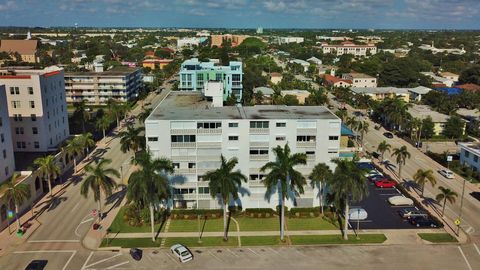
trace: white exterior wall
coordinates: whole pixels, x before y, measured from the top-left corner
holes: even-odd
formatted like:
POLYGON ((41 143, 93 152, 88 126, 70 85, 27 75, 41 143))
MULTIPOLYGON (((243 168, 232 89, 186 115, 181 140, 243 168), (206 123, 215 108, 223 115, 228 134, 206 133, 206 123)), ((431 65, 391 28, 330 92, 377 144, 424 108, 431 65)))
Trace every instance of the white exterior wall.
POLYGON ((321 47, 324 54, 330 53, 334 53, 338 56, 345 54, 351 54, 358 57, 361 56, 367 56, 367 50, 372 55, 377 53, 377 47, 375 46, 353 46, 333 45, 325 45, 321 47))
POLYGON ((69 137, 69 131, 67 109, 65 95, 64 74, 62 69, 58 69, 50 72, 38 71, 37 74, 31 74, 33 71, 17 72, 18 78, 8 78, 0 77, 0 84, 5 84, 6 89, 13 145, 16 152, 44 152, 57 148, 55 147, 69 137), (18 87, 19 94, 11 93, 12 88, 18 87), (20 103, 20 107, 14 108, 13 101, 20 103), (32 95, 29 91, 30 86, 34 90, 32 95), (34 101, 34 108, 31 107, 30 101, 34 101), (30 78, 25 78, 26 74, 30 74, 30 78), (34 134, 33 129, 36 128, 38 132, 34 134), (21 120, 17 117, 14 115, 21 116, 21 120), (35 114, 36 120, 32 118, 35 114))
POLYGON ((347 80, 351 80, 352 82, 352 87, 361 87, 365 88, 366 87, 370 87, 374 88, 377 87, 377 79, 373 77, 364 77, 355 78, 352 76, 348 74, 344 74, 343 76, 342 74, 342 79, 347 80))
POLYGON ((8 115, 6 93, 4 85, 0 85, 0 184, 6 180, 11 177, 15 169, 14 157, 12 140, 11 133, 9 116, 8 115))
POLYGON ((460 150, 460 160, 461 164, 471 167, 474 172, 476 172, 480 171, 480 149, 476 149, 472 147, 472 144, 465 143, 461 143, 459 144, 460 150))
MULTIPOLYGON (((272 148, 278 145, 284 145, 287 141, 293 153, 298 152, 315 151, 314 155, 309 156, 307 165, 297 167, 299 171, 307 177, 316 164, 323 162, 333 167, 331 159, 339 157, 340 139, 340 119, 288 120, 275 120, 225 119, 223 120, 196 120, 186 121, 146 120, 146 129, 147 145, 155 158, 166 157, 180 165, 176 172, 179 176, 172 177, 172 187, 177 188, 194 189, 194 193, 179 195, 175 195, 174 200, 187 200, 187 207, 194 208, 198 204, 200 208, 220 208, 218 202, 212 199, 208 193, 202 195, 198 191, 198 187, 209 187, 207 182, 198 181, 198 177, 210 170, 218 169, 221 153, 228 159, 234 157, 239 158, 237 168, 249 178, 248 183, 241 184, 248 192, 240 195, 240 199, 236 204, 241 204, 243 208, 274 208, 279 204, 278 195, 272 195, 269 201, 264 199, 266 189, 261 181, 250 179, 250 174, 259 174, 261 167, 268 162, 276 160, 272 148), (196 135, 196 143, 171 143, 171 135, 196 135), (221 129, 197 129, 197 122, 221 122, 221 129), (269 129, 250 129, 250 121, 269 121, 269 129), (316 142, 297 143, 298 135, 305 135, 316 136, 316 142), (268 156, 250 156, 250 149, 268 149, 268 156), (299 128, 299 123, 311 122, 312 128, 299 128), (229 136, 238 136, 238 141, 229 141, 229 136), (277 122, 286 123, 286 127, 276 127, 277 122), (276 141, 277 136, 284 136, 286 141, 276 141), (188 163, 195 163, 195 169, 188 168, 188 163), (238 123, 238 127, 229 127, 229 123, 238 123), (336 136, 338 140, 329 140, 329 136, 336 136), (172 129, 172 126, 180 126, 180 129, 172 129), (207 138, 211 142, 201 142, 207 138)), ((307 184, 304 194, 297 201, 297 205, 303 207, 315 206, 319 204, 317 196, 319 190, 313 190, 307 184)), ((292 199, 285 203, 289 207, 295 206, 292 199)))

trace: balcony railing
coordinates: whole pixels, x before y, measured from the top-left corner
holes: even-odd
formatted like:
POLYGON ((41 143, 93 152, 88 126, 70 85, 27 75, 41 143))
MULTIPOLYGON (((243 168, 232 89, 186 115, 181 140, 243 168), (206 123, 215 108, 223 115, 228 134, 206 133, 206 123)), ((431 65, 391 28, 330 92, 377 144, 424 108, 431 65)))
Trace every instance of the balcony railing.
POLYGON ((296 146, 299 147, 303 148, 310 147, 316 147, 316 142, 314 141, 297 141, 297 142, 296 146))
POLYGON ((250 142, 250 147, 267 147, 269 146, 269 142, 250 142))
POLYGON ((196 168, 183 168, 181 169, 175 169, 175 173, 180 174, 195 174, 196 172, 196 168))
POLYGON ((222 129, 221 128, 211 129, 205 129, 201 128, 203 129, 197 129, 197 132, 200 134, 220 134, 222 133, 222 129))
POLYGON ((269 134, 269 129, 267 128, 250 128, 249 130, 250 134, 269 134))
POLYGON ((171 145, 172 148, 192 148, 196 147, 196 143, 194 142, 172 142, 171 145))
POLYGON ((316 135, 317 133, 317 129, 315 128, 298 128, 297 131, 297 135, 316 135))
POLYGON ((221 147, 221 142, 197 142, 197 147, 200 148, 217 148, 221 147))
POLYGON ((170 133, 173 134, 196 134, 197 129, 171 129, 170 133))
POLYGON ((269 155, 267 154, 265 155, 250 155, 250 160, 253 161, 265 161, 263 160, 268 161, 269 159, 269 155))

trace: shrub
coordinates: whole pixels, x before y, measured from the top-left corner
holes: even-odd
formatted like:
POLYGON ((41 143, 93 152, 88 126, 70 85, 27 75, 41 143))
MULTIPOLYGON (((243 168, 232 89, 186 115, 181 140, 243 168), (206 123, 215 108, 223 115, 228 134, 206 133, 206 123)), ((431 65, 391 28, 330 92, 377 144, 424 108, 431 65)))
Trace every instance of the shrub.
POLYGON ((133 204, 129 204, 125 206, 124 210, 123 219, 129 226, 138 227, 142 226, 143 224, 143 220, 141 216, 141 210, 137 205, 133 204))
POLYGON ((272 217, 274 214, 275 216, 275 211, 273 209, 269 208, 248 208, 244 210, 245 215, 246 215, 250 217, 267 218, 272 217))
POLYGON ((314 207, 302 208, 298 207, 300 208, 291 208, 289 212, 289 217, 318 217, 320 214, 320 207, 314 207))
POLYGON ((196 219, 198 215, 210 217, 208 218, 217 218, 222 216, 223 214, 223 210, 221 209, 175 209, 171 210, 171 218, 174 219, 196 219))

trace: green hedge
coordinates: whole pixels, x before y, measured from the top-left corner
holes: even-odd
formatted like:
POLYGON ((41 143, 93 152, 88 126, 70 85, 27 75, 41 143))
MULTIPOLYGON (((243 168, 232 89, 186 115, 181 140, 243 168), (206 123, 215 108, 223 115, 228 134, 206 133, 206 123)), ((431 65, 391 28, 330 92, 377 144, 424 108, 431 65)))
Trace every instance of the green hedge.
POLYGON ((173 219, 196 219, 198 215, 210 217, 208 218, 220 218, 223 214, 223 210, 221 209, 172 209, 170 213, 170 217, 173 219))
POLYGON ((273 217, 276 213, 273 209, 269 208, 246 208, 243 214, 249 217, 262 218, 268 218, 273 217))
POLYGON ((291 208, 289 212, 289 216, 290 218, 294 218, 299 217, 297 218, 310 217, 318 217, 320 214, 320 207, 310 207, 306 208, 291 208))

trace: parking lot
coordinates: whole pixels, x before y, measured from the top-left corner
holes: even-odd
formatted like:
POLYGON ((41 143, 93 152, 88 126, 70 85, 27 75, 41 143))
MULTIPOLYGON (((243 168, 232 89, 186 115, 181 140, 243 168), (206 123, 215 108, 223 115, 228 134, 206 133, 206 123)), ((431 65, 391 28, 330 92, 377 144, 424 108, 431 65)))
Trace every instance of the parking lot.
MULTIPOLYGON (((400 217, 398 211, 402 209, 406 209, 419 210, 414 206, 394 206, 389 204, 388 198, 394 196, 402 195, 401 191, 394 187, 392 188, 377 188, 373 181, 368 180, 369 193, 368 197, 359 202, 351 204, 351 208, 358 207, 365 209, 368 214, 367 220, 359 220, 359 229, 410 229, 415 228, 407 220, 400 217)), ((357 221, 352 221, 350 224, 352 228, 357 228, 357 221)))

